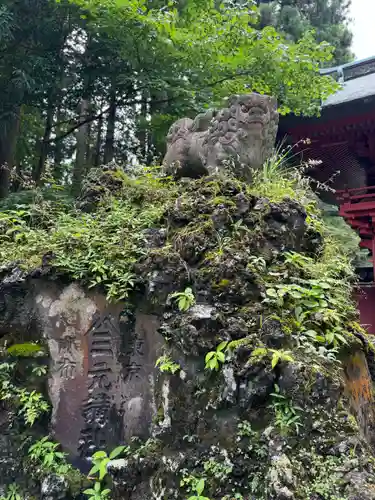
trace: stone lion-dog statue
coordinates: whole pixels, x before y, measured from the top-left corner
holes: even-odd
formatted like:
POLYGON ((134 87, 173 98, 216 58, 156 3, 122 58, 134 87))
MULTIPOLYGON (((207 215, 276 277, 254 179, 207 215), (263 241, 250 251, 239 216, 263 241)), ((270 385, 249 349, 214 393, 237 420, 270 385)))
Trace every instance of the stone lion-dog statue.
POLYGON ((235 164, 235 175, 243 180, 251 181, 251 170, 260 168, 264 162, 271 154, 275 144, 279 118, 276 99, 269 96, 253 93, 244 95, 235 95, 229 98, 225 109, 217 110, 209 110, 205 113, 200 114, 193 120, 189 118, 178 119, 170 128, 167 137, 167 151, 163 161, 166 172, 179 178, 184 177, 196 178, 205 175, 209 175, 223 171, 230 160, 235 164))

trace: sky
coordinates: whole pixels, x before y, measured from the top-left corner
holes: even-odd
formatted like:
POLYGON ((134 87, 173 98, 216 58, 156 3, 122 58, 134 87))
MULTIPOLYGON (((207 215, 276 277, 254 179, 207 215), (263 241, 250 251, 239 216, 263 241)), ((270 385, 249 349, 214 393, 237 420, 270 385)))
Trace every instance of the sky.
POLYGON ((352 22, 352 29, 354 37, 353 42, 353 51, 358 59, 367 58, 365 57, 375 56, 375 0, 352 0, 351 12, 352 22))

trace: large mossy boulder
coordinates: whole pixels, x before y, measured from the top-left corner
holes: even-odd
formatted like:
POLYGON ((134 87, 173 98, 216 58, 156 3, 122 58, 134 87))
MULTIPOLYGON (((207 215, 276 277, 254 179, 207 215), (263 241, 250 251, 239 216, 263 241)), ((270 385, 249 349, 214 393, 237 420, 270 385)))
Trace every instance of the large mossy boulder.
MULTIPOLYGON (((79 287, 82 305, 91 300, 99 311, 116 310, 116 344, 119 348, 115 385, 107 391, 116 399, 116 429, 130 447, 125 456, 109 463, 114 498, 134 500, 204 498, 213 500, 252 499, 350 500, 375 499, 373 444, 373 401, 372 382, 374 346, 357 322, 357 313, 351 297, 355 276, 344 251, 327 233, 312 192, 298 173, 258 174, 251 187, 231 177, 215 176, 176 182, 150 175, 132 179, 111 170, 108 174, 116 179, 116 197, 111 197, 109 191, 95 199, 89 213, 79 210, 56 217, 52 229, 44 230, 44 243, 39 245, 42 230, 29 224, 25 236, 15 241, 6 241, 1 257, 6 266, 5 250, 17 259, 17 265, 4 267, 0 304, 0 326, 4 334, 8 324, 7 342, 18 342, 23 328, 34 334, 26 339, 36 341, 35 334, 44 335, 48 345, 58 342, 58 331, 47 322, 60 320, 48 312, 57 299, 35 301, 51 280, 57 298, 69 287, 79 287), (135 326, 134 349, 140 339, 136 324, 147 341, 147 369, 139 385, 123 383, 129 372, 129 337, 133 322, 135 326), (128 412, 141 411, 145 400, 148 408, 142 420, 142 434, 132 427, 121 433, 121 421, 126 429, 128 412), (34 269, 47 250, 50 257, 38 273, 34 269), (11 296, 28 297, 13 308, 11 296), (139 392, 127 400, 128 387, 139 392), (95 292, 84 292, 86 286, 96 285, 95 292), (104 296, 118 303, 110 307, 104 296)), ((56 401, 76 402, 73 380, 61 396, 50 399, 56 426, 56 401)), ((86 315, 89 309, 77 312, 78 302, 70 301, 61 314, 61 328, 71 327, 66 310, 86 315)), ((83 370, 90 367, 89 343, 82 362, 83 370)), ((74 341, 87 342, 83 326, 74 341)), ((57 366, 53 348, 50 353, 50 370, 57 366)), ((56 374, 47 375, 56 389, 56 374)), ((104 448, 113 446, 113 441, 100 443, 104 448)))

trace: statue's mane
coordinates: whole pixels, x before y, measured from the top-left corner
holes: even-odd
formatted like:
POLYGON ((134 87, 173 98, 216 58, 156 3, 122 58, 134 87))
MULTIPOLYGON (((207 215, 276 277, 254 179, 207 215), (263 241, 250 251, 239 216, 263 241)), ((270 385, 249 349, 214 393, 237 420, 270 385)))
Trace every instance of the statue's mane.
POLYGON ((190 133, 191 133, 194 122, 191 118, 181 118, 174 123, 170 126, 166 139, 168 147, 169 146, 176 142, 179 139, 184 138, 190 133))
POLYGON ((278 124, 277 101, 272 97, 254 94, 250 95, 237 95, 230 98, 227 103, 227 107, 219 111, 213 119, 209 128, 206 140, 206 144, 213 145, 219 142, 224 146, 230 144, 236 140, 246 144, 248 135, 247 132, 237 119, 237 110, 239 106, 255 106, 259 105, 267 107, 270 113, 270 120, 267 127, 267 132, 264 141, 264 149, 271 149, 274 144, 278 124))

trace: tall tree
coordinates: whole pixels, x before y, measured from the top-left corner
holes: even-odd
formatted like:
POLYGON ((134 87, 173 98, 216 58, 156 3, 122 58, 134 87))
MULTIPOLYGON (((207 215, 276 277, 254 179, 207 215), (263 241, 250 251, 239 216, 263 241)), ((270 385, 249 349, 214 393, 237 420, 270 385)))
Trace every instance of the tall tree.
MULTIPOLYGON (((0 12, 0 162, 5 168, 0 171, 0 196, 6 196, 9 186, 9 167, 16 165, 21 177, 32 176, 36 183, 42 183, 45 165, 54 164, 54 176, 78 193, 82 178, 92 163, 133 160, 135 155, 142 161, 150 161, 153 155, 161 152, 166 130, 177 116, 193 116, 207 107, 221 104, 224 97, 232 93, 255 91, 272 94, 278 98, 281 113, 311 114, 318 113, 320 100, 335 90, 336 84, 330 77, 319 77, 319 67, 331 58, 332 48, 326 43, 317 43, 308 31, 296 42, 286 40, 271 26, 258 28, 258 10, 251 1, 181 0, 170 2, 163 0, 3 0, 0 12)), ((16 190, 20 183, 10 186, 16 190)))
POLYGON ((316 33, 316 37, 319 42, 328 41, 334 48, 334 62, 338 64, 344 63, 353 59, 353 55, 351 51, 352 35, 348 26, 349 18, 349 12, 351 0, 258 0, 258 4, 261 16, 260 27, 272 25, 285 34, 287 38, 295 42, 300 39, 304 32, 308 30, 314 29, 316 33))

